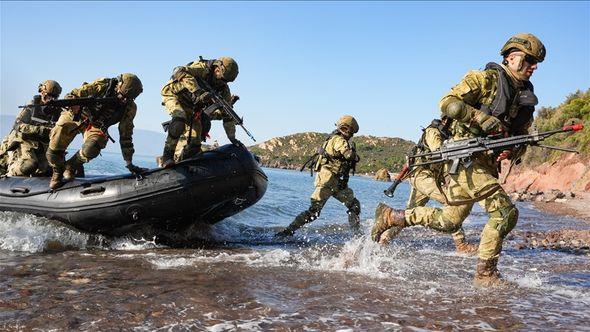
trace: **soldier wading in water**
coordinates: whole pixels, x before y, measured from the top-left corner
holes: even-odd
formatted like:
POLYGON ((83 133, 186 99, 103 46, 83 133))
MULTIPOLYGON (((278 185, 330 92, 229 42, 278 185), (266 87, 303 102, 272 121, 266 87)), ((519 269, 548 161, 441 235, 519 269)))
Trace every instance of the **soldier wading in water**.
MULTIPOLYGON (((442 114, 454 120, 450 130, 453 139, 462 139, 485 136, 496 133, 507 135, 515 135, 526 134, 533 120, 534 106, 539 102, 533 91, 533 85, 529 80, 539 63, 545 59, 546 49, 539 39, 532 34, 525 33, 515 35, 509 39, 501 49, 500 53, 503 57, 502 64, 488 63, 484 71, 471 71, 440 100, 440 107, 442 114)), ((450 182, 445 193, 450 201, 461 201, 466 206, 454 206, 446 203, 443 208, 421 207, 399 211, 381 203, 376 210, 372 236, 375 241, 379 241, 384 231, 394 226, 400 228, 419 225, 450 233, 457 231, 469 213, 474 202, 478 202, 490 216, 482 232, 478 252, 478 261, 474 281, 475 286, 487 286, 502 285, 506 283, 500 277, 497 266, 501 251, 503 239, 516 225, 518 218, 518 211, 498 182, 498 163, 504 159, 511 159, 514 163, 524 152, 524 148, 506 150, 498 154, 480 153, 473 156, 470 163, 461 164, 456 174, 449 174, 450 182)))
POLYGON ((333 197, 340 201, 348 208, 347 212, 350 226, 355 233, 360 232, 360 221, 359 216, 361 211, 360 202, 354 197, 354 193, 348 186, 349 173, 354 170, 355 165, 359 160, 354 142, 351 140, 354 134, 358 132, 359 126, 355 118, 346 114, 336 122, 337 129, 332 132, 321 148, 317 155, 317 161, 314 166, 317 173, 315 180, 315 190, 311 196, 311 205, 307 210, 299 214, 289 226, 275 235, 281 237, 292 236, 295 231, 304 225, 318 218, 322 209, 329 198, 333 197))

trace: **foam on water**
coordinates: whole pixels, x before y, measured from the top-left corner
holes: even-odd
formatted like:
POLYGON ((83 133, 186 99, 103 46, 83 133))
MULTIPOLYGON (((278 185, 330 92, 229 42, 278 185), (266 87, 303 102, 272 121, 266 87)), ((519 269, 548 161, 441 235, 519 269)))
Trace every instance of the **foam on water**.
POLYGON ((8 212, 0 212, 0 249, 14 251, 33 253, 41 252, 47 249, 48 245, 55 247, 64 247, 84 249, 90 239, 89 235, 80 232, 58 222, 48 220, 48 219, 27 214, 8 212))

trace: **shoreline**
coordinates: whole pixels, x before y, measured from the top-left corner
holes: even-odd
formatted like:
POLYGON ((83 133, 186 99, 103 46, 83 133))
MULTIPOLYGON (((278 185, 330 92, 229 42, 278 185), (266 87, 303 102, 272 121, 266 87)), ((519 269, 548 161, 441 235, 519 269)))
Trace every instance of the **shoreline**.
POLYGON ((575 198, 564 200, 559 200, 551 202, 531 202, 533 207, 538 210, 544 212, 555 215, 570 216, 584 221, 590 224, 590 193, 584 193, 577 193, 575 198))

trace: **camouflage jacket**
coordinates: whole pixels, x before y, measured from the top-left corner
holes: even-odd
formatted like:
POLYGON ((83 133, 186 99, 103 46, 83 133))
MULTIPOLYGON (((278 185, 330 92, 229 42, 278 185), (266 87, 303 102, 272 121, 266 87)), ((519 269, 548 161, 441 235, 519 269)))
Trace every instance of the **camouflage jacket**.
POLYGON ((212 68, 209 61, 204 60, 189 63, 185 66, 176 67, 171 78, 161 90, 161 95, 165 98, 174 97, 182 104, 190 108, 195 108, 193 95, 197 97, 206 91, 203 87, 199 85, 199 80, 205 81, 214 89, 219 93, 222 98, 231 103, 231 93, 228 84, 222 81, 213 78, 212 68))
MULTIPOLYGON (((492 68, 488 63, 487 69, 482 71, 471 71, 466 74, 461 81, 450 90, 441 100, 439 105, 444 114, 444 106, 454 100, 461 100, 466 104, 480 110, 489 110, 492 106, 499 94, 505 91, 510 91, 505 108, 502 116, 493 113, 508 127, 510 134, 514 135, 527 134, 533 120, 534 105, 525 105, 519 102, 519 96, 524 95, 524 92, 532 92, 533 88, 531 82, 521 82, 514 79, 507 73, 503 66, 496 65, 492 68), (501 79, 509 84, 504 84, 504 91, 500 91, 499 87, 501 79), (504 78, 499 76, 504 74, 504 78)), ((468 123, 454 120, 450 129, 452 137, 456 139, 468 138, 485 135, 478 125, 472 121, 468 123)), ((519 149, 512 158, 516 158, 524 153, 524 149, 519 149)))
MULTIPOLYGON (((91 125, 105 131, 111 126, 118 123, 119 139, 122 153, 124 161, 131 161, 134 153, 134 147, 132 138, 134 126, 134 120, 137 110, 137 106, 133 100, 126 104, 112 105, 98 105, 91 107, 83 107, 82 112, 83 116, 89 117, 91 125)), ((98 98, 115 97, 117 94, 115 88, 118 80, 109 78, 100 78, 90 83, 86 83, 79 88, 72 90, 66 97, 70 96, 79 98, 92 97, 98 98)))
POLYGON ((347 140, 341 134, 332 134, 322 147, 318 160, 314 169, 319 172, 323 167, 334 174, 341 176, 347 175, 356 159, 356 148, 355 144, 351 139, 347 140))

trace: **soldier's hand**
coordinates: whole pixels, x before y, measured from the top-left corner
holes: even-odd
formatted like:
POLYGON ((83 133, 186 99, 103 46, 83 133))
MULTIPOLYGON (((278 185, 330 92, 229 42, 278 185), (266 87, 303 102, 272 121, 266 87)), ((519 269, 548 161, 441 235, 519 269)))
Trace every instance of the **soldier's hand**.
POLYGON ((210 103, 213 97, 211 93, 207 91, 203 91, 202 93, 196 94, 193 95, 193 102, 196 104, 205 105, 210 103))
POLYGON ((499 133, 506 132, 507 128, 502 124, 501 120, 494 116, 486 114, 484 111, 477 110, 475 114, 474 119, 481 128, 486 134, 495 133, 499 133))
POLYGON ((146 168, 140 167, 131 163, 126 166, 126 168, 134 175, 140 175, 144 173, 149 170, 146 168))

